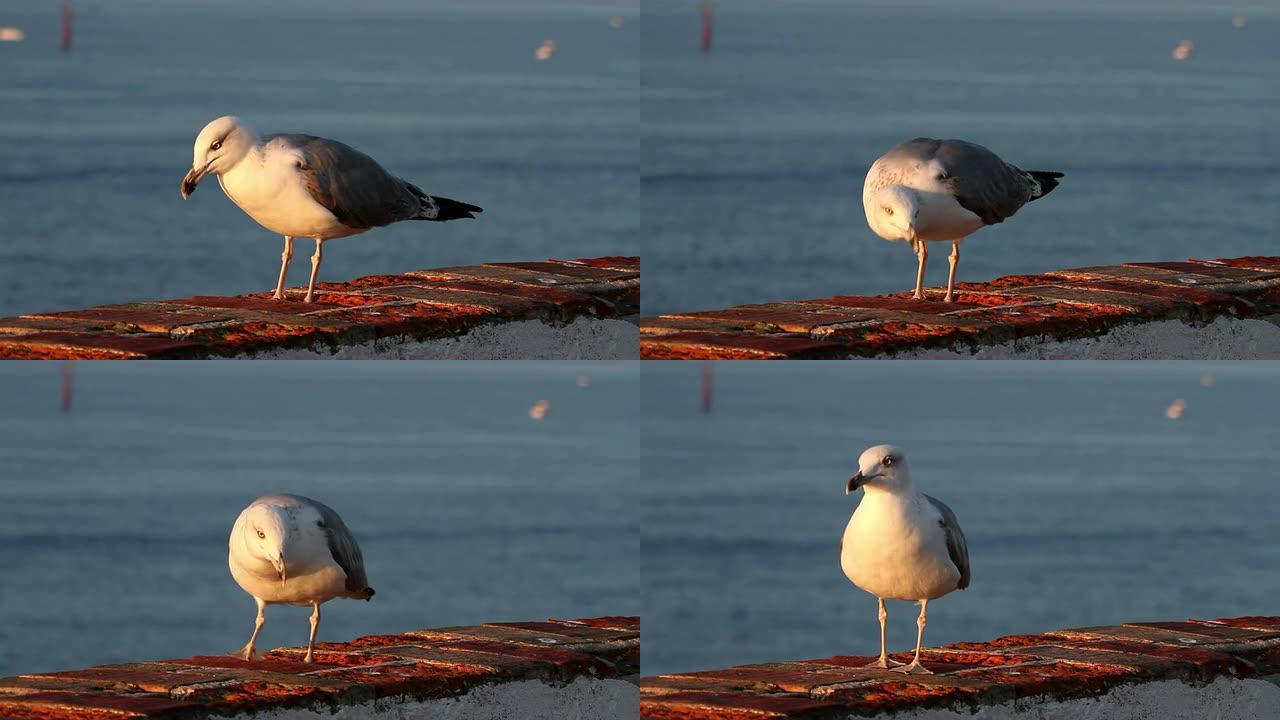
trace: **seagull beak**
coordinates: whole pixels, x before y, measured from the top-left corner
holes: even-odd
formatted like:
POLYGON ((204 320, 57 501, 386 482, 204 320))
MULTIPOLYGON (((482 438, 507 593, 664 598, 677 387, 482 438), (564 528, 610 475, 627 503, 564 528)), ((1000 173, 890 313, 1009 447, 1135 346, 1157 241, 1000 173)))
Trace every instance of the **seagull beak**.
POLYGON ((853 493, 855 491, 865 483, 866 479, 862 472, 859 470, 856 474, 849 478, 846 487, 846 495, 853 493))
POLYGON ((182 181, 180 191, 184 200, 188 198, 194 191, 208 171, 208 164, 201 168, 192 168, 185 176, 182 181))

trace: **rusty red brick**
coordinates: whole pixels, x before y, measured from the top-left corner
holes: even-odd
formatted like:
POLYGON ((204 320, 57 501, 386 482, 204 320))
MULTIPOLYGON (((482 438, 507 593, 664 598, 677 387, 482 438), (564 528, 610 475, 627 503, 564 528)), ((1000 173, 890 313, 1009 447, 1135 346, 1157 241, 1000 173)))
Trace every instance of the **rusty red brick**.
POLYGON ((596 258, 580 258, 572 260, 552 260, 549 262, 582 265, 620 270, 639 271, 641 266, 641 258, 637 256, 607 256, 596 258))
MULTIPOLYGON (((813 304, 821 306, 834 306, 857 309, 902 311, 921 314, 938 315, 979 307, 979 304, 969 301, 977 298, 959 298, 953 303, 943 303, 940 299, 926 300, 916 300, 906 293, 880 296, 855 296, 841 295, 815 300, 801 302, 805 304, 813 304)), ((865 317, 876 317, 872 314, 864 314, 865 317)))
POLYGON ((516 624, 495 624, 477 626, 449 627, 418 631, 413 631, 415 635, 436 640, 444 638, 490 640, 502 642, 525 644, 537 647, 572 647, 579 643, 577 638, 560 632, 561 628, 540 623, 534 628, 526 628, 516 624))
POLYGON ((113 717, 155 717, 165 714, 191 713, 200 710, 201 706, 192 702, 175 700, 156 695, 115 694, 103 693, 69 693, 52 691, 15 696, 0 697, 0 713, 20 713, 26 711, 51 711, 50 717, 84 718, 96 710, 113 717))
POLYGON ((615 269, 578 263, 571 263, 560 261, 547 261, 545 262, 527 262, 493 263, 487 267, 498 267, 522 269, 554 276, 565 276, 581 281, 614 281, 638 277, 638 270, 628 269, 615 269))
POLYGON ((130 664, 126 665, 103 666, 64 672, 28 675, 23 677, 39 680, 74 681, 82 686, 115 692, 132 693, 138 692, 169 693, 178 688, 198 683, 229 681, 237 678, 236 673, 228 671, 177 664, 130 664))
POLYGON ((583 674, 589 674, 602 677, 610 677, 616 675, 615 664, 607 659, 583 652, 562 650, 554 648, 479 640, 449 640, 438 643, 439 647, 479 651, 550 662, 563 677, 568 678, 583 674))
POLYGON ((1077 268, 1060 271, 1064 275, 1070 278, 1099 279, 1142 282, 1148 285, 1160 284, 1179 287, 1211 287, 1222 284, 1223 279, 1202 271, 1196 266, 1185 263, 1177 263, 1175 267, 1169 267, 1165 264, 1134 263, 1122 265, 1077 268))
POLYGON ((870 297, 844 295, 641 318, 641 357, 651 359, 743 359, 762 358, 879 356, 924 349, 967 351, 1019 339, 1062 340, 1096 337, 1122 325, 1163 320, 1203 323, 1223 316, 1242 317, 1280 313, 1280 258, 1251 258, 1234 265, 1227 261, 1192 261, 1185 263, 1148 263, 1072 269, 1037 275, 1010 276, 983 283, 959 283, 956 303, 942 303, 936 288, 923 300, 914 300, 908 292, 870 297), (836 343, 839 347, 803 345, 810 340, 836 343))
POLYGON ((614 295, 606 293, 592 294, 581 292, 577 289, 567 289, 543 285, 525 285, 479 278, 463 278, 436 275, 427 270, 415 274, 435 288, 455 289, 510 296, 549 302, 559 310, 561 320, 566 321, 581 315, 601 317, 611 317, 618 314, 614 295))
POLYGON ((474 279, 532 286, 537 287, 570 288, 590 282, 570 274, 557 272, 550 270, 530 270, 514 266, 501 264, 487 264, 478 266, 444 268, 413 273, 431 277, 438 277, 446 279, 474 279))
POLYGON ((864 668, 841 668, 832 666, 827 668, 799 669, 790 664, 776 663, 772 664, 740 666, 719 670, 686 673, 667 677, 674 678, 715 681, 737 689, 745 689, 757 692, 778 692, 809 693, 822 686, 870 679, 875 673, 864 668))
POLYGON ((831 717, 832 713, 842 711, 842 706, 836 703, 792 695, 755 695, 740 693, 721 693, 690 691, 661 695, 641 696, 641 717, 666 718, 679 718, 689 720, 735 720, 739 718, 803 718, 819 716, 831 717))
POLYGON ((169 334, 181 328, 200 323, 219 322, 234 319, 234 313, 213 311, 196 307, 155 303, 117 306, 105 306, 72 311, 24 316, 26 320, 45 321, 47 328, 81 331, 105 330, 117 333, 152 333, 169 334))
POLYGON ((575 642, 600 642, 604 643, 634 638, 639 636, 639 630, 626 630, 600 627, 577 623, 548 621, 541 622, 492 623, 488 626, 514 628, 534 633, 538 637, 549 635, 568 639, 575 642))
POLYGON ((607 318, 637 314, 640 288, 639 258, 591 258, 417 271, 400 275, 369 276, 344 283, 318 283, 316 303, 302 303, 300 291, 291 290, 287 300, 277 301, 265 292, 230 297, 200 296, 0 319, 0 358, 49 359, 107 359, 216 357, 285 349, 335 349, 388 337, 417 340, 454 336, 484 324, 519 321, 539 321, 550 324, 568 323, 580 317, 607 318))
POLYGON ((16 335, 0 336, 0 358, 53 359, 178 359, 198 356, 204 349, 199 343, 183 340, 174 340, 163 336, 143 335, 121 335, 55 331, 16 335))
MULTIPOLYGON (((836 656, 812 660, 778 662, 641 678, 642 716, 658 718, 840 718, 946 706, 977 708, 1027 697, 1062 699, 1094 697, 1122 684, 1174 679, 1205 683, 1221 676, 1242 677, 1280 674, 1280 617, 1257 617, 1200 621, 1140 623, 1117 626, 1062 630, 1040 635, 1016 635, 980 643, 958 643, 922 652, 922 661, 935 675, 905 676, 883 669, 866 667, 872 657, 836 656), (1178 637, 1197 641, 1189 645, 1176 641, 1178 637)), ((909 653, 893 655, 899 662, 910 660, 909 653)))
MULTIPOLYGON (((459 335, 484 323, 514 317, 511 313, 473 305, 448 305, 424 302, 420 303, 392 304, 347 308, 326 313, 324 317, 350 324, 352 328, 360 328, 362 334, 368 334, 368 339, 396 337, 405 340, 421 340, 459 335)), ((316 337, 327 341, 335 347, 353 344, 359 340, 349 334, 343 337, 333 337, 320 332, 316 337)))
POLYGON ((844 344, 786 335, 766 335, 736 334, 721 332, 696 332, 680 332, 643 338, 641 342, 641 357, 647 359, 814 359, 838 357, 849 354, 844 344))
POLYGON ((203 656, 106 666, 0 679, 0 719, 57 720, 141 717, 175 719, 304 707, 324 712, 385 697, 404 701, 457 696, 481 684, 537 679, 559 683, 581 676, 616 677, 619 658, 638 658, 638 617, 603 617, 569 621, 497 624, 447 629, 442 640, 423 638, 424 633, 368 636, 345 643, 319 643, 314 663, 301 662, 303 648, 280 648, 250 662, 233 656, 203 656), (549 636, 552 629, 575 650, 524 644, 533 637, 549 636), (466 640, 487 633, 501 635, 509 640, 466 640))
POLYGON ((550 622, 567 623, 613 629, 640 632, 640 618, 635 616, 605 616, 596 618, 579 618, 571 620, 554 620, 550 622))
POLYGON ((246 310, 283 315, 304 315, 313 314, 319 311, 337 308, 341 305, 324 302, 323 298, 318 297, 314 303, 303 303, 301 299, 290 296, 285 300, 279 301, 271 299, 268 293, 242 296, 197 296, 161 302, 200 308, 246 310))
POLYGON ((404 641, 413 639, 401 637, 401 643, 356 651, 334 656, 342 658, 334 661, 347 666, 375 664, 405 660, 453 666, 484 667, 492 674, 517 676, 544 675, 543 671, 555 668, 551 661, 519 657, 493 652, 439 647, 423 642, 412 643, 404 641))
POLYGON ((1127 264, 1131 267, 1161 268, 1179 273, 1206 275, 1217 281, 1231 281, 1242 282, 1272 279, 1280 277, 1280 270, 1272 269, 1259 269, 1193 260, 1183 262, 1160 262, 1127 264))
POLYGON ((170 664, 204 668, 218 668, 260 672, 267 672, 290 675, 299 675, 339 667, 321 662, 306 663, 291 659, 268 656, 261 659, 247 661, 231 655, 219 655, 217 656, 195 656, 187 658, 162 661, 170 664))
POLYGON ((1208 265, 1222 265, 1256 270, 1280 272, 1280 257, 1270 256, 1246 256, 1238 258, 1223 258, 1212 260, 1191 261, 1197 264, 1208 265))
POLYGON ((361 295, 380 303, 408 300, 447 306, 462 306, 479 308, 500 316, 511 317, 547 314, 555 308, 554 304, 546 300, 492 292, 481 292, 440 286, 397 284, 360 291, 361 295))
POLYGON ((1280 634, 1280 617, 1274 616, 1245 616, 1236 618, 1222 618, 1206 621, 1192 621, 1194 622, 1250 629, 1268 633, 1275 632, 1280 634))
POLYGON ((496 680, 501 674, 491 667, 474 665, 433 662, 400 661, 347 667, 324 673, 325 679, 338 680, 372 687, 376 698, 393 697, 421 700, 456 696, 478 685, 496 680))
POLYGON ((1227 314, 1238 317, 1247 317, 1257 314, 1256 306, 1247 300, 1225 293, 1193 287, 1168 285, 1124 280, 1071 280, 1071 286, 1089 289, 1106 290, 1131 294, 1137 294, 1169 299, 1188 303, 1199 311, 1199 319, 1208 320, 1220 315, 1227 314))
POLYGON ((663 317, 670 320, 710 321, 712 325, 705 325, 704 330, 714 327, 739 328, 760 334, 769 333, 788 333, 809 334, 824 326, 868 320, 876 317, 870 313, 849 312, 837 307, 816 305, 811 303, 801 304, 774 304, 749 305, 721 310, 668 315, 663 317))

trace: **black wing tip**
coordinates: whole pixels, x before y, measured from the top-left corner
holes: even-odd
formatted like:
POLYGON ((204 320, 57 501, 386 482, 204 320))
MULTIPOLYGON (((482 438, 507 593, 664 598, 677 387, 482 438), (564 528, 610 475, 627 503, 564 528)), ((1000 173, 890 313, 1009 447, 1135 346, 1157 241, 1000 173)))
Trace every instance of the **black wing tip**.
POLYGON ((1064 173, 1053 171, 1041 171, 1033 170, 1026 173, 1034 179, 1040 187, 1040 191, 1038 195, 1034 196, 1032 200, 1042 197, 1048 194, 1059 185, 1059 179, 1064 177, 1064 173))
POLYGON ((363 599, 369 601, 376 593, 374 589, 370 587, 365 587, 362 592, 364 596, 363 599))
POLYGON ((439 196, 429 196, 439 210, 435 218, 419 218, 437 221, 446 221, 460 219, 475 219, 475 213, 484 212, 481 207, 471 204, 439 196))

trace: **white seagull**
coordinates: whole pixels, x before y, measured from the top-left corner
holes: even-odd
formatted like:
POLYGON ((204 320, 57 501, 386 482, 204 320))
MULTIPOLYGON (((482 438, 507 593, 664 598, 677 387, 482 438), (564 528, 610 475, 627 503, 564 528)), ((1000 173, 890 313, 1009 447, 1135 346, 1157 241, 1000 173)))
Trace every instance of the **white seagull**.
POLYGON ((193 165, 181 183, 181 194, 185 200, 207 174, 216 174, 225 194, 260 225, 284 237, 281 267, 274 299, 285 300, 284 286, 294 237, 309 237, 317 242, 305 301, 312 302, 324 242, 404 220, 445 221, 472 217, 483 210, 478 206, 427 194, 415 185, 388 173, 374 159, 338 141, 302 134, 281 134, 261 139, 234 116, 222 116, 205 125, 194 142, 193 165))
POLYGON ((233 578, 257 603, 257 612, 254 631, 239 655, 246 660, 253 659, 256 640, 264 624, 264 608, 269 604, 311 605, 313 610, 310 620, 310 632, 305 662, 313 662, 314 645, 320 618, 320 605, 336 597, 369 600, 376 592, 368 586, 361 552, 355 539, 336 512, 322 503, 297 495, 275 494, 258 498, 242 511, 234 525, 229 540, 229 566, 233 578))
POLYGON ((902 664, 888 660, 885 640, 886 598, 920 603, 917 643, 913 662, 894 670, 910 674, 932 674, 919 661, 928 602, 970 584, 970 569, 966 539, 952 510, 942 502, 914 489, 904 451, 889 445, 878 445, 865 450, 859 458, 859 471, 847 481, 846 495, 864 487, 865 495, 850 519, 841 541, 841 566, 845 574, 856 586, 878 598, 881 648, 879 658, 868 667, 885 668, 902 664))
POLYGON ((864 181, 863 196, 864 210, 871 230, 888 241, 908 241, 919 259, 914 299, 924 299, 923 282, 929 242, 950 242, 952 247, 947 289, 944 302, 953 302, 960 242, 981 227, 999 223, 1012 216, 1024 205, 1051 192, 1064 173, 1049 171, 1024 171, 1005 162, 985 147, 961 140, 917 138, 899 144, 873 163, 864 181))

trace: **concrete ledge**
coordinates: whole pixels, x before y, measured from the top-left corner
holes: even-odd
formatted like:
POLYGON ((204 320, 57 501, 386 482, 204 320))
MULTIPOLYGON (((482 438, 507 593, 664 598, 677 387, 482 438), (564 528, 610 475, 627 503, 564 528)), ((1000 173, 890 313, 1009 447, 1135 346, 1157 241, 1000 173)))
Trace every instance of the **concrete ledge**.
MULTIPOLYGON (((1047 274, 1010 276, 985 283, 959 283, 956 304, 912 300, 909 292, 882 296, 847 296, 734 307, 725 310, 670 314, 641 319, 641 357, 651 359, 800 359, 900 357, 1000 357, 1227 358, 1280 357, 1280 257, 1246 257, 1205 261, 1142 263, 1063 270, 1047 274), (1135 346, 1135 339, 1158 349, 1135 346)), ((941 291, 933 288, 929 297, 940 298, 941 291)))
POLYGON ((227 297, 209 296, 105 306, 0 319, 0 358, 51 359, 195 358, 272 356, 287 352, 318 357, 403 357, 635 359, 638 333, 632 320, 638 313, 640 294, 640 261, 637 256, 495 264, 422 270, 398 275, 369 276, 344 283, 319 283, 315 304, 272 300, 269 292, 227 297))
POLYGON ((0 678, 0 718, 19 720, 101 720, 127 718, 198 718, 217 716, 244 718, 475 718, 636 718, 640 642, 638 617, 606 617, 565 621, 511 623, 419 630, 398 635, 370 636, 343 643, 318 643, 315 663, 300 662, 306 648, 283 648, 269 652, 264 660, 248 662, 229 656, 201 656, 0 678))
MULTIPOLYGON (((913 676, 863 667, 875 658, 852 655, 641 678, 641 716, 650 720, 754 720, 792 718, 819 720, 886 714, 907 718, 1079 718, 1142 719, 1280 717, 1280 617, 1243 617, 1208 621, 1138 623, 1057 631, 1039 635, 1010 636, 983 643, 961 643, 925 650, 921 660, 935 675, 913 676)), ((893 655, 897 661, 910 661, 910 653, 893 655)))

